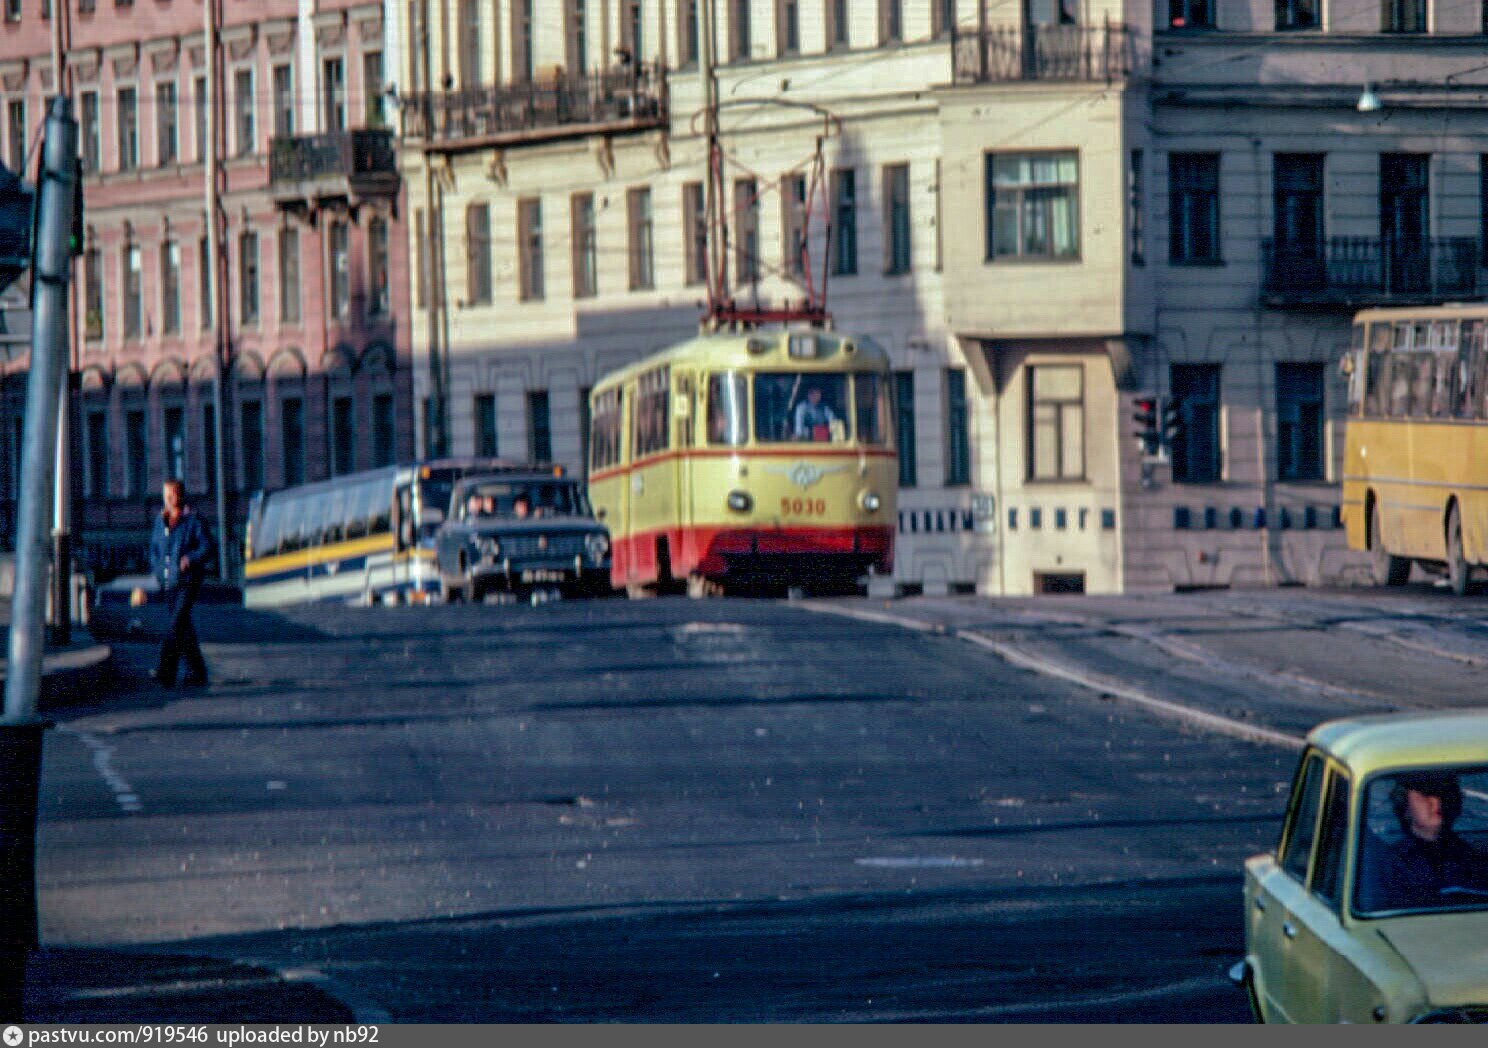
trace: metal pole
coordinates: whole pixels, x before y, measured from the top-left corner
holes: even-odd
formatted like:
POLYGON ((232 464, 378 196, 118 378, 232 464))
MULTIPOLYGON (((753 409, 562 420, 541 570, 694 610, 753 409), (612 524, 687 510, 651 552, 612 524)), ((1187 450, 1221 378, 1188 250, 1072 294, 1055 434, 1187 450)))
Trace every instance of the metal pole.
MULTIPOLYGON (((71 641, 71 588, 72 566, 71 518, 72 514, 70 417, 71 341, 68 334, 68 309, 64 308, 59 317, 63 328, 60 341, 64 348, 64 378, 60 385, 56 443, 55 485, 53 503, 52 597, 48 634, 52 644, 65 645, 71 641)), ((55 94, 70 97, 64 42, 65 3, 53 3, 51 51, 55 94)), ((73 264, 69 250, 69 267, 73 264)))
POLYGON ((71 264, 69 244, 76 182, 77 130, 66 95, 57 94, 51 101, 45 130, 39 178, 37 239, 34 249, 32 301, 32 343, 23 438, 21 487, 17 507, 16 569, 6 671, 4 713, 0 720, 0 1013, 19 1018, 26 951, 37 946, 35 878, 35 837, 43 726, 35 715, 43 665, 43 639, 49 554, 47 532, 52 490, 59 393, 67 362, 66 320, 71 264))
POLYGON ((230 563, 225 452, 225 435, 226 429, 224 384, 227 380, 226 323, 221 306, 220 248, 218 234, 218 113, 216 0, 206 0, 203 4, 206 67, 204 177, 208 279, 206 306, 212 321, 211 335, 217 373, 213 384, 214 474, 215 506, 219 542, 218 578, 225 581, 230 577, 230 563))

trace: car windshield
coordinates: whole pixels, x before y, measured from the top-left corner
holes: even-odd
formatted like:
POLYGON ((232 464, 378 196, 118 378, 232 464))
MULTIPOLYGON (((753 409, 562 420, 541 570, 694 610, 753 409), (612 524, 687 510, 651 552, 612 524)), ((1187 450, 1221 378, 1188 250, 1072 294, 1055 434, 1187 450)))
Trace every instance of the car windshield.
POLYGON ((1488 768, 1419 768, 1375 777, 1367 786, 1361 818, 1354 906, 1361 915, 1445 910, 1488 909, 1488 768))
POLYGON ((584 494, 575 482, 545 481, 503 481, 480 482, 462 487, 463 513, 467 520, 496 519, 536 519, 565 516, 589 516, 589 507, 584 494))
POLYGON ((786 442, 790 441, 842 443, 848 439, 848 376, 840 373, 758 373, 754 378, 755 438, 761 442, 786 442))

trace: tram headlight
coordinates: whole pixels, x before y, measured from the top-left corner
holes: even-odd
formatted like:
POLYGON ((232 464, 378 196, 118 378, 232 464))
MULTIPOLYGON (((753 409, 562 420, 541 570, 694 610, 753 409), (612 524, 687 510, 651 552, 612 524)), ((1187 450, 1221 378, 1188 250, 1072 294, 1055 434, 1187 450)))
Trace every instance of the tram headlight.
POLYGON ((742 513, 750 512, 753 505, 753 499, 749 493, 735 489, 727 495, 727 504, 730 509, 742 513))
POLYGON ((874 492, 870 491, 866 491, 861 494, 859 498, 859 502, 862 509, 867 512, 872 513, 878 511, 882 505, 880 497, 874 492))
POLYGON ((599 562, 609 553, 610 543, 608 537, 602 534, 595 533, 588 536, 585 541, 587 551, 592 561, 599 562))

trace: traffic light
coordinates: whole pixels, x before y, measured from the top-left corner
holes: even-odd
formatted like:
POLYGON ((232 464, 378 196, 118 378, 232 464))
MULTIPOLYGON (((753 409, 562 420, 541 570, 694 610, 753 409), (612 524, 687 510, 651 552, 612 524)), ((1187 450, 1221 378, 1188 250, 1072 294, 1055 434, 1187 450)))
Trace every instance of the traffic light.
POLYGON ((35 195, 33 188, 0 164, 0 291, 4 290, 31 266, 35 195))
POLYGON ((84 170, 81 158, 76 161, 74 176, 74 203, 72 223, 69 239, 69 249, 71 256, 75 258, 81 256, 84 252, 85 233, 83 185, 84 179, 84 170))
POLYGON ((1139 447, 1144 455, 1151 456, 1158 455, 1160 448, 1160 434, 1158 424, 1158 402, 1156 398, 1142 397, 1134 401, 1135 412, 1133 418, 1137 425, 1135 433, 1139 447))
POLYGON ((1176 398, 1169 397, 1164 399, 1161 412, 1161 445, 1170 452, 1182 440, 1184 417, 1181 401, 1176 398))

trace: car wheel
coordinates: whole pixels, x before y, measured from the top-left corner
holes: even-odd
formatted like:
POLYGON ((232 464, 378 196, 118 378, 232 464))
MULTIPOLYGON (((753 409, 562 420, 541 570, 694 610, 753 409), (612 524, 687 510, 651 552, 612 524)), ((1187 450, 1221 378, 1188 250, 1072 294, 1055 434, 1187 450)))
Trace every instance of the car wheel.
POLYGON ((1455 504, 1449 513, 1446 536, 1448 581, 1452 593, 1457 596, 1465 595, 1469 587, 1472 570, 1464 555, 1459 510, 1455 504))
POLYGON ((1389 553, 1386 548, 1383 534, 1379 507, 1377 503, 1372 507, 1370 533, 1370 544, 1371 566, 1373 578, 1377 585, 1396 587, 1404 585, 1409 577, 1411 562, 1408 558, 1397 557, 1389 553))

